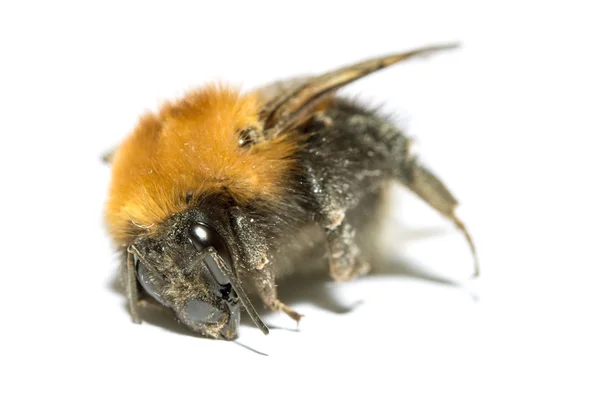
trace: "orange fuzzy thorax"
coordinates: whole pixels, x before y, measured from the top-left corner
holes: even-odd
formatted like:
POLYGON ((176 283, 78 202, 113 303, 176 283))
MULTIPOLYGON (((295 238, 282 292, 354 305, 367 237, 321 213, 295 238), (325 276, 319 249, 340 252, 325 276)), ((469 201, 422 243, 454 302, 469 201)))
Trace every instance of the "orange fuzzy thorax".
POLYGON ((110 233, 117 243, 126 244, 131 238, 131 232, 138 228, 151 229, 171 215, 186 209, 189 205, 185 198, 190 194, 195 198, 208 193, 227 193, 240 205, 258 198, 270 201, 281 201, 283 185, 294 164, 293 155, 296 149, 295 141, 286 136, 256 144, 248 149, 239 147, 239 131, 252 126, 259 126, 259 97, 255 94, 243 95, 233 89, 211 86, 188 94, 179 102, 165 104, 159 113, 144 116, 135 130, 123 143, 114 157, 112 179, 107 206, 107 220, 110 233))

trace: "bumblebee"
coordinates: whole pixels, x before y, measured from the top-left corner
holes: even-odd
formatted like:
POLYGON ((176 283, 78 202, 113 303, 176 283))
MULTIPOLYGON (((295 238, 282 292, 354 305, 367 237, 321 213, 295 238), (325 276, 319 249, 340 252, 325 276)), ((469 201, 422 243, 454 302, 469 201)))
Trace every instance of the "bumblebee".
POLYGON ((164 104, 159 112, 143 116, 134 131, 111 156, 112 177, 107 204, 106 219, 109 233, 122 255, 122 276, 131 315, 135 323, 141 322, 138 306, 140 300, 154 301, 172 310, 180 321, 203 336, 231 340, 237 338, 241 307, 245 309, 257 327, 267 334, 269 330, 256 311, 251 298, 259 299, 271 310, 284 312, 298 322, 302 316, 279 300, 276 287, 278 279, 305 271, 321 263, 312 259, 325 258, 330 276, 337 281, 347 281, 369 272, 368 250, 360 239, 374 224, 383 189, 389 182, 398 181, 456 225, 464 234, 475 256, 475 249, 468 231, 455 214, 457 200, 437 177, 419 162, 411 151, 411 141, 389 120, 361 104, 336 96, 338 89, 371 73, 408 59, 450 49, 456 45, 439 45, 368 60, 314 77, 304 77, 276 83, 245 93, 226 85, 213 84, 191 92, 179 100, 164 104))

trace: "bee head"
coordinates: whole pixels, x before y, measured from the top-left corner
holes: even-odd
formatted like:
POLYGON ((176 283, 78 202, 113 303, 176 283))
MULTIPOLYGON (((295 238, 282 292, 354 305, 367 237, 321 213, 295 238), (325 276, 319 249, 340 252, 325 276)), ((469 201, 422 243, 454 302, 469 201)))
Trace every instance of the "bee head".
POLYGON ((150 235, 138 237, 129 250, 133 258, 133 263, 138 284, 144 293, 164 306, 172 309, 179 320, 191 329, 207 337, 230 340, 237 338, 240 319, 241 306, 245 307, 260 328, 266 330, 247 297, 234 270, 234 262, 236 257, 227 238, 230 234, 225 223, 211 218, 199 211, 188 211, 174 218, 150 235))

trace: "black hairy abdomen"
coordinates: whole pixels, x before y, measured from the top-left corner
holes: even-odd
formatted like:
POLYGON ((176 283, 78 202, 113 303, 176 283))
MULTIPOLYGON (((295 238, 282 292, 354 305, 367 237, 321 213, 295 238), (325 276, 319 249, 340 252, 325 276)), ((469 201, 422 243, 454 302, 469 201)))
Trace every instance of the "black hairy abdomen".
POLYGON ((397 176, 401 169, 408 149, 408 140, 392 122, 375 111, 343 99, 337 99, 323 116, 315 117, 304 126, 302 133, 307 134, 307 140, 300 153, 303 174, 300 189, 307 190, 306 194, 313 199, 317 208, 324 203, 330 202, 344 210, 349 210, 357 205, 364 196, 377 190, 383 183, 397 176))

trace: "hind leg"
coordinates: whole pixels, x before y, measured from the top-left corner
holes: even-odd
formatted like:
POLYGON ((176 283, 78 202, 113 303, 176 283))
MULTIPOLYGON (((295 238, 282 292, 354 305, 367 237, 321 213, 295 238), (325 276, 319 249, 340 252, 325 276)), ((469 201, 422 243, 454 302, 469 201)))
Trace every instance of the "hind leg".
POLYGON ((469 245, 474 258, 474 277, 479 276, 480 270, 476 250, 472 238, 463 222, 456 216, 455 212, 458 202, 455 198, 442 182, 434 174, 424 167, 412 156, 404 165, 402 169, 403 172, 401 180, 403 184, 441 214, 453 222, 456 227, 463 233, 469 245))

